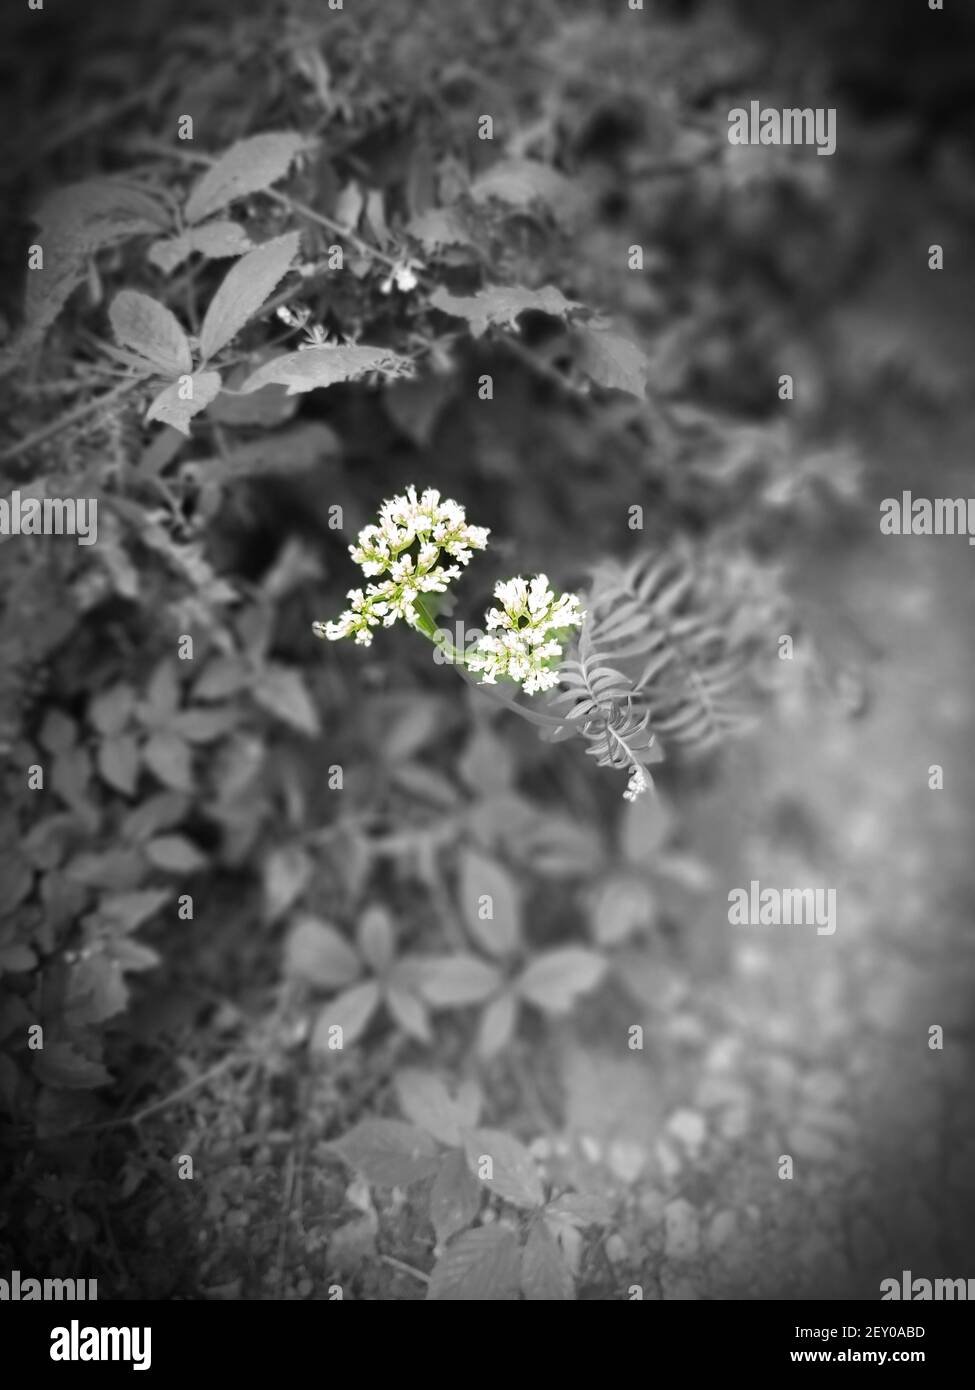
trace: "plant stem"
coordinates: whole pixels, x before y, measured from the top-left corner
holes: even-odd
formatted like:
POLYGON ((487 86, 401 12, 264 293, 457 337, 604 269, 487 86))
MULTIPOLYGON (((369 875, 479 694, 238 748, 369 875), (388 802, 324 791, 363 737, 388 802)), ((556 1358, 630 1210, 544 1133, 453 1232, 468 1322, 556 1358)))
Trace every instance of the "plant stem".
POLYGON ((434 618, 427 608, 422 598, 418 596, 414 601, 413 607, 418 619, 416 626, 419 631, 438 647, 451 662, 466 666, 468 662, 467 654, 460 651, 446 638, 441 637, 434 618))

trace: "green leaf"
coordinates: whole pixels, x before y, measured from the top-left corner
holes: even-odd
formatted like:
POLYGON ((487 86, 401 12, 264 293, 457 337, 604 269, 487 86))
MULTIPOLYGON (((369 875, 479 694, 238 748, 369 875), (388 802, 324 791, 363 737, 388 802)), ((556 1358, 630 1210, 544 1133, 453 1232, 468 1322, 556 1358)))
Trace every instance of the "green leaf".
POLYGON ((357 925, 356 938, 358 949, 362 957, 376 974, 382 974, 392 962, 395 946, 395 936, 390 915, 383 905, 374 905, 367 908, 360 917, 357 925))
POLYGON ((381 1187, 408 1186, 434 1174, 440 1163, 440 1153, 434 1140, 415 1127, 400 1121, 384 1119, 366 1119, 331 1146, 349 1166, 361 1173, 369 1184, 381 1187))
POLYGON ((192 371, 192 356, 188 340, 180 324, 170 310, 156 300, 137 291, 122 290, 115 297, 109 309, 109 317, 116 340, 122 345, 141 355, 163 374, 172 378, 192 371))
POLYGON ((285 945, 285 970, 288 975, 323 988, 343 987, 355 981, 362 972, 362 965, 357 954, 334 926, 311 915, 302 915, 291 927, 285 945))
POLYGON ((452 295, 442 287, 438 287, 429 298, 430 306, 452 317, 467 319, 472 337, 479 338, 491 326, 516 327, 518 316, 529 310, 560 318, 586 307, 566 299, 555 286, 547 286, 538 291, 516 286, 497 286, 482 290, 473 297, 458 297, 452 295))
POLYGON ((96 757, 96 763, 99 774, 106 783, 129 797, 135 793, 140 763, 138 742, 132 734, 124 734, 113 737, 107 737, 99 744, 96 757))
POLYGON ((263 304, 289 269, 299 247, 299 233, 292 232, 268 241, 239 260, 227 274, 209 306, 200 332, 200 346, 203 361, 208 361, 222 348, 227 345, 248 320, 263 304))
POLYGON ((262 133, 239 141, 229 147, 201 177, 188 197, 184 210, 185 220, 189 223, 197 223, 228 206, 232 201, 268 189, 285 176, 297 155, 308 148, 308 141, 296 131, 262 133))
POLYGON ((156 837, 145 846, 146 855, 154 866, 172 873, 195 873, 207 866, 207 859, 190 840, 180 834, 156 837))
POLYGON ((0 356, 0 373, 11 371, 22 361, 24 352, 41 340, 77 286, 84 280, 89 259, 100 249, 130 236, 163 230, 170 220, 166 209, 142 191, 113 180, 100 178, 69 185, 47 196, 32 217, 41 230, 37 241, 44 246, 45 272, 28 274, 23 327, 0 356))
POLYGON ((517 999, 510 990, 506 990, 487 1005, 481 1018, 478 1031, 477 1053, 484 1060, 488 1060, 497 1054, 509 1041, 514 1031, 517 1018, 517 999))
POLYGON ((438 1241, 441 1245, 459 1231, 469 1227, 478 1215, 482 1198, 482 1187, 468 1168, 465 1156, 458 1148, 444 1155, 431 1189, 429 1203, 430 1218, 438 1241))
POLYGON ((472 955, 458 954, 427 958, 425 976, 420 985, 422 996, 434 1007, 455 1007, 481 1002, 497 992, 504 980, 497 968, 472 955))
POLYGON ((161 730, 152 734, 143 747, 142 756, 145 764, 163 784, 177 791, 191 792, 193 788, 192 755, 189 747, 180 737, 166 730, 161 730))
POLYGON ((172 731, 189 742, 205 744, 214 741, 232 730, 240 721, 240 713, 230 705, 215 709, 189 708, 176 714, 170 725, 172 731))
POLYGON ((566 1193, 548 1204, 545 1210, 546 1217, 580 1227, 606 1224, 611 1220, 613 1212, 612 1204, 604 1197, 595 1194, 579 1193, 566 1193))
POLYGON ((516 885, 507 869, 499 862, 468 846, 461 851, 460 888, 461 908, 467 928, 477 944, 491 957, 501 958, 515 951, 520 943, 520 899, 516 885), (481 919, 482 907, 493 914, 490 919, 481 919), (490 903, 481 904, 484 897, 490 897, 490 903))
POLYGON ((536 1221, 531 1230, 522 1253, 521 1274, 521 1288, 526 1301, 572 1301, 574 1293, 574 1281, 554 1239, 543 1221, 536 1221))
POLYGON ((423 246, 424 251, 430 255, 447 246, 471 246, 473 241, 460 216, 455 210, 448 208, 432 208, 414 217, 406 226, 406 232, 423 246))
POLYGON ((546 952, 536 957, 528 966, 517 982, 516 989, 520 995, 548 1013, 557 1014, 569 1012, 578 995, 593 988, 599 983, 606 971, 606 960, 602 955, 582 947, 566 947, 546 952))
POLYGON ((431 1041, 431 1031, 425 1003, 412 991, 398 986, 390 980, 386 983, 384 996, 386 1005, 392 1018, 407 1035, 427 1044, 431 1041))
POLYGON ((128 683, 120 682, 96 694, 90 701, 88 711, 89 722, 101 734, 109 736, 121 733, 129 719, 135 706, 136 699, 134 690, 128 683))
POLYGON ((465 1149, 468 1163, 473 1173, 492 1191, 505 1200, 525 1209, 532 1209, 544 1203, 544 1191, 535 1161, 527 1149, 515 1138, 503 1131, 489 1128, 482 1128, 468 1132, 465 1137, 465 1149), (479 1171, 485 1159, 491 1159, 492 1177, 481 1177, 479 1171))
POLYGON ((190 436, 189 421, 207 407, 218 395, 223 385, 220 373, 213 371, 202 371, 190 374, 185 380, 170 383, 151 402, 146 413, 146 421, 156 421, 170 426, 186 436, 190 436))
POLYGON ((332 1029, 341 1029, 342 1048, 356 1041, 364 1031, 380 1002, 381 994, 379 986, 374 980, 352 987, 323 1006, 316 1020, 310 1043, 312 1053, 316 1055, 326 1055, 342 1049, 335 1047, 332 1042, 332 1029))
POLYGON ((34 1055, 33 1064, 35 1074, 44 1085, 60 1089, 83 1090, 96 1088, 111 1083, 112 1077, 102 1064, 88 1058, 72 1043, 64 1041, 47 1043, 43 1049, 34 1055))
POLYGON ((295 669, 269 663, 264 669, 252 690, 253 699, 263 708, 280 720, 306 736, 315 737, 320 733, 320 724, 317 710, 307 692, 301 673, 295 669))
POLYGON ((576 336, 579 352, 579 366, 598 385, 627 392, 641 399, 645 397, 650 360, 638 346, 625 336, 608 330, 586 327, 578 328, 576 336))
POLYGON ((166 275, 171 275, 190 255, 197 253, 208 259, 218 259, 241 256, 254 248, 254 244, 242 226, 232 221, 220 220, 206 223, 177 236, 157 241, 148 250, 148 259, 166 275))
POLYGON ((406 375, 412 371, 411 361, 385 348, 360 345, 311 347, 275 358, 261 366, 245 380, 238 389, 245 394, 259 390, 272 383, 286 386, 288 396, 357 379, 371 372, 377 372, 386 377, 406 375))
POLYGON ((462 1145, 461 1129, 469 1127, 471 1122, 464 1110, 451 1096, 442 1080, 433 1073, 410 1067, 399 1072, 394 1080, 400 1107, 409 1120, 450 1148, 462 1145))
POLYGON ((79 961, 70 968, 64 999, 65 1018, 72 1029, 100 1023, 126 1010, 129 1002, 129 989, 124 980, 121 964, 100 953, 79 961))
POLYGON ((527 209, 538 203, 545 204, 562 222, 571 223, 577 215, 581 202, 577 186, 549 165, 537 160, 514 157, 498 161, 475 180, 469 190, 474 202, 481 203, 494 199, 514 207, 527 209))
POLYGON ((271 925, 281 918, 303 893, 311 877, 313 866, 308 853, 299 845, 283 845, 272 849, 265 857, 262 866, 263 903, 265 920, 271 925))
POLYGON ((451 1242, 434 1267, 426 1296, 428 1300, 507 1301, 517 1299, 520 1279, 520 1251, 516 1234, 506 1227, 494 1224, 463 1232, 451 1242))
POLYGON ((655 896, 649 883, 641 876, 618 874, 602 883, 595 896, 590 917, 593 937, 599 946, 608 947, 619 945, 637 933, 653 926, 656 916, 655 896))
POLYGON ((99 916, 109 921, 116 928, 126 932, 135 930, 156 913, 171 896, 166 889, 150 889, 125 893, 105 895, 98 903, 99 916))

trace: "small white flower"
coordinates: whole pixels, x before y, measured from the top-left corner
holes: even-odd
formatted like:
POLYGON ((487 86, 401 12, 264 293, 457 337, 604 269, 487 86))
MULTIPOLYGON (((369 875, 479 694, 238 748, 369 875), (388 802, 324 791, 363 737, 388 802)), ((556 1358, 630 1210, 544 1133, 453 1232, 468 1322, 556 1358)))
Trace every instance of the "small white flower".
POLYGON ((365 594, 354 590, 355 602, 337 621, 314 625, 315 634, 333 641, 354 634, 356 642, 367 646, 373 638, 370 630, 381 618, 383 626, 390 626, 400 617, 415 626, 418 620, 413 606, 419 594, 445 591, 449 582, 461 574, 459 566, 468 564, 473 551, 486 548, 489 530, 468 525, 463 507, 451 499, 441 500, 439 491, 427 488, 418 499, 415 487, 409 486, 405 495, 383 501, 377 523, 363 527, 349 553, 368 579, 388 575, 383 582, 369 585, 365 594), (440 565, 442 553, 458 563, 440 565))
POLYGON ((578 596, 565 594, 557 598, 549 587, 547 576, 539 575, 528 581, 521 577, 498 582, 494 592, 503 607, 490 609, 486 616, 487 635, 480 639, 468 663, 471 670, 481 672, 481 683, 494 684, 500 676, 520 683, 527 695, 553 688, 560 680, 555 664, 562 654, 562 643, 570 627, 581 627, 586 614, 580 609, 578 596))
POLYGON ((421 264, 417 261, 406 259, 394 265, 388 277, 380 283, 380 292, 389 295, 394 287, 402 293, 407 293, 416 288, 419 282, 415 272, 422 269, 421 264))
POLYGON ((648 789, 650 782, 643 768, 635 764, 631 766, 630 777, 627 787, 623 794, 624 799, 633 802, 648 789))

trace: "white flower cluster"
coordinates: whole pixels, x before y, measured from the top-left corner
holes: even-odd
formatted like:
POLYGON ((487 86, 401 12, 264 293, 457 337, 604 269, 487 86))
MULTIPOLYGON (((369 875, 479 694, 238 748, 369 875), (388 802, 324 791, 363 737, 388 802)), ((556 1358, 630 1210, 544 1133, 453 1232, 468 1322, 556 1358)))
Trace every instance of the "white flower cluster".
POLYGON ((649 779, 643 768, 635 764, 631 768, 629 781, 626 789, 623 794, 624 799, 631 802, 636 801, 639 796, 647 790, 650 785, 649 779))
POLYGON ((533 694, 556 686, 560 677, 552 665, 562 654, 561 641, 555 639, 573 626, 581 626, 585 616, 575 595, 563 595, 557 599, 549 587, 547 576, 541 574, 528 581, 520 577, 497 583, 494 593, 503 608, 491 608, 486 615, 487 635, 479 641, 468 663, 470 670, 482 672, 481 683, 495 683, 499 676, 521 683, 526 693, 533 694))
POLYGON ((424 592, 444 592, 450 580, 459 576, 461 565, 468 565, 472 552, 486 547, 489 530, 467 524, 464 508, 450 499, 441 501, 439 491, 427 488, 418 500, 415 487, 410 486, 405 494, 383 502, 377 524, 364 527, 349 552, 367 577, 389 574, 387 579, 347 593, 352 605, 336 621, 314 624, 316 634, 331 641, 354 635, 356 643, 367 646, 372 640, 372 628, 380 623, 387 628, 401 617, 414 627, 418 622, 413 603, 424 592), (438 563, 443 552, 457 563, 444 566, 438 563), (419 543, 415 556, 409 549, 419 543))

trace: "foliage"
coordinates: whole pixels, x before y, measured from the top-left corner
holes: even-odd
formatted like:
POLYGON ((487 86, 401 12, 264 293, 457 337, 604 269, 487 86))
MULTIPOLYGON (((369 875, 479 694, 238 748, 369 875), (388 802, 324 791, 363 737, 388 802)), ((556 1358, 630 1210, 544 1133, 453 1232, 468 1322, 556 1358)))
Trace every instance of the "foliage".
MULTIPOLYGON (((734 301, 761 280, 739 269, 742 242, 765 234, 786 206, 817 216, 822 197, 788 161, 756 196, 701 124, 701 102, 751 75, 753 46, 732 27, 724 47, 702 44, 712 14, 685 23, 658 16, 634 34, 619 20, 528 4, 391 6, 364 1, 339 13, 297 4, 284 22, 254 3, 169 45, 136 122, 106 120, 103 155, 30 170, 30 240, 44 247, 44 272, 29 272, 0 365, 11 402, 0 457, 5 489, 98 499, 100 538, 89 554, 60 537, 0 543, 4 771, 0 868, 0 1105, 67 1185, 90 1177, 91 1152, 65 1144, 186 1061, 175 1033, 133 1041, 138 1015, 227 922, 263 972, 258 1014, 284 1006, 305 1047, 300 1065, 324 1071, 384 1049, 449 1050, 484 1075, 524 1032, 564 1019, 622 969, 618 957, 659 919, 666 878, 693 893, 706 873, 670 832, 630 818, 660 813, 612 805, 586 759, 560 759, 547 743, 580 738, 593 763, 626 772, 635 790, 664 756, 719 752, 760 696, 785 611, 779 564, 793 527, 812 529, 856 493, 857 459, 733 393, 742 353, 766 383, 778 348, 796 339, 770 307, 757 330, 743 326, 734 301), (531 702, 500 690, 494 703, 390 638, 388 653, 331 652, 310 639, 314 616, 337 610, 349 582, 348 539, 405 476, 423 477, 485 516, 503 556, 585 591, 588 619, 563 666, 561 687, 531 702), (497 92, 498 139, 477 142, 483 60, 497 92), (171 113, 207 92, 195 141, 176 140, 171 113), (602 69, 634 78, 635 114, 590 79, 602 69), (630 501, 645 503, 646 531, 625 529, 630 501), (625 270, 629 243, 646 245, 646 271, 625 270), (494 379, 493 403, 475 397, 482 376, 494 379), (607 205, 625 188, 625 227, 607 205), (25 1043, 34 1024, 45 1029, 42 1051, 25 1043)), ((333 1149, 376 1186, 424 1185, 438 1250, 429 1297, 572 1297, 582 1232, 608 1218, 589 1194, 547 1190, 528 1149, 501 1128, 480 1126, 483 1094, 410 1070, 398 1078, 401 1120, 359 1116, 333 1149)), ((215 972, 219 997, 237 951, 232 945, 215 972)), ((29 1191, 37 1175, 26 1158, 17 1175, 29 1191)), ((788 272, 818 278, 817 258, 788 272)))

